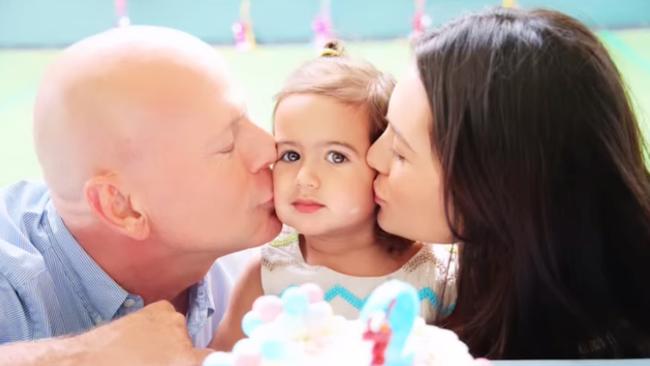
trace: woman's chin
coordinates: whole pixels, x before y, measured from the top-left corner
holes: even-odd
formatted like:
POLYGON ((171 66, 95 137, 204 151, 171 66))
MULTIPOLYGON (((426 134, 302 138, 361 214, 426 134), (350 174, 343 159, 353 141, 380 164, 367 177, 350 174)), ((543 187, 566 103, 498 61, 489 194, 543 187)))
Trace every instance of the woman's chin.
POLYGON ((387 232, 396 235, 401 236, 404 234, 396 232, 395 222, 391 218, 388 211, 382 206, 377 213, 377 222, 381 229, 387 232))

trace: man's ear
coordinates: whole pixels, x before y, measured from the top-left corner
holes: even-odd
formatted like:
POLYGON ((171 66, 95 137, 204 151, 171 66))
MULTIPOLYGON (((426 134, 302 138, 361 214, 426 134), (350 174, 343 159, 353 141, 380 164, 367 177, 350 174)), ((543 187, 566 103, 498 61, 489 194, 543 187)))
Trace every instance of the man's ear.
POLYGON ((142 209, 133 204, 129 194, 120 188, 118 178, 114 175, 103 175, 93 177, 87 181, 84 187, 84 194, 92 212, 104 223, 114 230, 135 240, 143 240, 148 238, 150 233, 150 226, 147 216, 142 209))

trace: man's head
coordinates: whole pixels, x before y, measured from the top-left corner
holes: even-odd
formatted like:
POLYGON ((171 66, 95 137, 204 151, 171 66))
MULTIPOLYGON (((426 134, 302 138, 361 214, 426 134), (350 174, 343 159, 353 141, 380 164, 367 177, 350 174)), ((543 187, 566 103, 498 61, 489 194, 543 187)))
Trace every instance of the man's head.
POLYGON ((175 30, 153 27, 129 27, 108 31, 84 40, 68 48, 48 72, 40 89, 35 108, 35 141, 38 157, 57 208, 63 217, 106 227, 125 238, 140 241, 151 241, 183 251, 210 251, 223 254, 270 240, 281 228, 273 212, 270 166, 276 156, 273 139, 248 120, 241 93, 231 79, 224 63, 215 50, 192 36, 175 30))

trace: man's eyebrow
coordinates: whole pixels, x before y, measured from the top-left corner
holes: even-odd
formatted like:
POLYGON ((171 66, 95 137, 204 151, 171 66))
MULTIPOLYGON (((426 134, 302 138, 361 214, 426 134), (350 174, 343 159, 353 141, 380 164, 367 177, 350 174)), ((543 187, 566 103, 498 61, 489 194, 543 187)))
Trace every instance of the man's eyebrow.
POLYGON ((248 114, 248 112, 246 109, 242 109, 242 111, 235 116, 230 122, 228 125, 229 127, 233 127, 243 119, 247 118, 248 114))
POLYGON ((224 128, 220 129, 216 136, 220 136, 225 132, 230 130, 235 131, 237 130, 237 126, 239 122, 247 117, 247 110, 244 109, 232 118, 230 120, 224 128))
POLYGON ((247 117, 247 113, 245 109, 240 113, 239 113, 228 122, 227 125, 222 128, 216 132, 213 136, 212 134, 207 144, 208 148, 211 149, 216 144, 221 144, 223 139, 224 139, 223 135, 229 131, 232 131, 233 137, 236 132, 238 127, 238 123, 243 119, 247 117))

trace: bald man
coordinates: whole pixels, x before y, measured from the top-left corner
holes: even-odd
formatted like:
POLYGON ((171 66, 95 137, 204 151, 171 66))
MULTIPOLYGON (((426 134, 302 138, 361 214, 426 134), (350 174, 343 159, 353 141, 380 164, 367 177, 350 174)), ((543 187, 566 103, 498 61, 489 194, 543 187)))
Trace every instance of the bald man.
MULTIPOLYGON (((241 95, 216 51, 194 37, 178 31, 154 27, 130 27, 110 30, 70 46, 47 72, 35 103, 34 130, 36 150, 46 184, 21 182, 2 191, 0 201, 0 343, 54 337, 82 332, 137 311, 150 303, 164 300, 145 317, 135 318, 145 333, 148 327, 164 334, 164 322, 175 312, 186 315, 187 331, 195 347, 207 346, 226 307, 230 283, 221 266, 215 260, 227 254, 272 240, 282 227, 273 211, 270 165, 276 157, 273 139, 249 121, 241 95)), ((133 331, 127 316, 118 326, 133 331)))

